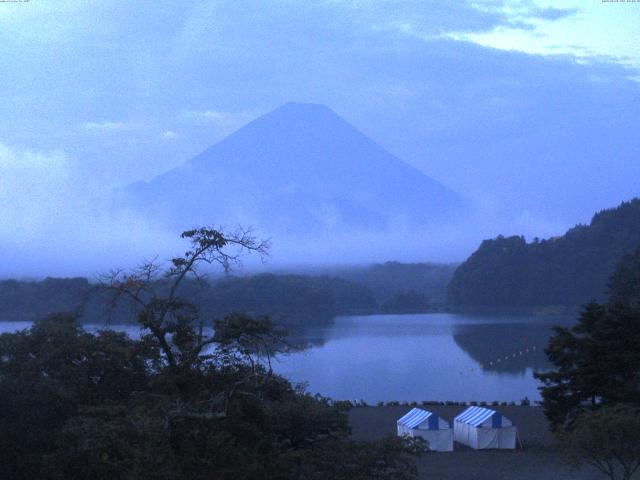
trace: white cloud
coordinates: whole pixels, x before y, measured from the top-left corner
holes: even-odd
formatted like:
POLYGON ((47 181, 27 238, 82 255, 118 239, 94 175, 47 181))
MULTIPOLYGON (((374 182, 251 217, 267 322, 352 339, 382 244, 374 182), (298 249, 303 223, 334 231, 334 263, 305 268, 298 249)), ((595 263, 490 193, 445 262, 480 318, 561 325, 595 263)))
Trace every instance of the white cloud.
POLYGON ((101 122, 87 122, 82 125, 82 128, 87 131, 100 132, 117 132, 128 131, 135 130, 141 126, 133 122, 115 121, 103 121, 101 122))
POLYGON ((501 12, 508 21, 486 32, 459 31, 446 34, 448 38, 473 42, 482 46, 539 55, 569 55, 582 60, 594 59, 598 61, 607 60, 640 69, 640 51, 636 48, 640 15, 638 4, 608 4, 604 2, 582 2, 578 0, 564 0, 551 2, 547 0, 522 0, 485 7, 481 2, 479 8, 501 12))
POLYGON ((167 131, 162 132, 160 136, 161 140, 175 140, 181 137, 174 131, 170 130, 165 130, 167 131))
POLYGON ((233 112, 218 110, 204 109, 206 110, 187 110, 183 112, 181 116, 184 122, 199 126, 210 126, 215 128, 222 133, 229 133, 237 129, 258 116, 258 112, 245 111, 233 112))

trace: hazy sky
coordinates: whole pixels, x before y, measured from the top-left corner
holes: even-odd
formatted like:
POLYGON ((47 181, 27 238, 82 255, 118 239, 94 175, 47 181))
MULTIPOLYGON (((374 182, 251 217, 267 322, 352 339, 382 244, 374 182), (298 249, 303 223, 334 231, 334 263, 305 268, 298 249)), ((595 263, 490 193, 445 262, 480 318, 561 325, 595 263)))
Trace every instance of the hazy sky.
POLYGON ((510 233, 552 235, 579 221, 588 221, 593 211, 640 194, 640 72, 640 3, 617 3, 598 0, 566 1, 338 1, 110 1, 32 0, 26 3, 0 3, 0 112, 0 247, 20 258, 16 246, 47 241, 53 256, 59 244, 84 236, 112 246, 115 241, 109 218, 80 223, 89 195, 109 187, 151 177, 190 158, 251 119, 291 100, 326 104, 394 154, 475 201, 485 210, 508 213, 510 233))

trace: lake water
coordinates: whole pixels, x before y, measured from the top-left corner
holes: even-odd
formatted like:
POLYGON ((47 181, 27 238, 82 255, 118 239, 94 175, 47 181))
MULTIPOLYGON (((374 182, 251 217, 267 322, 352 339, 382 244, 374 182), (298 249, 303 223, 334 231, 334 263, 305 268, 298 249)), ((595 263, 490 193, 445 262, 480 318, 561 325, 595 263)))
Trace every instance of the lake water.
MULTIPOLYGON (((491 316, 440 313, 413 315, 378 315, 339 317, 329 326, 307 329, 295 338, 309 343, 309 349, 278 359, 273 368, 294 382, 308 382, 308 391, 339 399, 362 399, 370 403, 393 400, 404 401, 442 400, 467 401, 518 401, 525 397, 535 401, 540 398, 532 372, 549 368, 544 352, 553 325, 571 323, 572 319, 563 317, 491 316)), ((0 322, 0 332, 13 331, 28 327, 30 322, 0 322)), ((139 330, 133 326, 113 326, 135 336, 139 330)), ((105 326, 91 325, 92 330, 105 326)))

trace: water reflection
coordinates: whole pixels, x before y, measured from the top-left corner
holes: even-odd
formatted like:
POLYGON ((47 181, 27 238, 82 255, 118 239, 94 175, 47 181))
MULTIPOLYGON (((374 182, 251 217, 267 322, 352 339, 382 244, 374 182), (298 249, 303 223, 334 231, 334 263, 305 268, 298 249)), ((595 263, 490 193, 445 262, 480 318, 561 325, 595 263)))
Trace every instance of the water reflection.
MULTIPOLYGON (((475 360, 483 370, 507 373, 522 373, 529 369, 538 370, 547 370, 550 366, 544 351, 552 332, 551 328, 553 324, 544 321, 539 323, 494 323, 475 325, 464 325, 456 326, 453 337, 456 344, 475 360)), ((558 323, 566 323, 568 319, 559 319, 558 323)))
POLYGON ((510 317, 494 317, 452 314, 428 314, 424 315, 397 315, 346 317, 337 318, 333 325, 308 331, 305 335, 313 340, 314 347, 281 360, 278 366, 279 371, 293 380, 307 380, 311 391, 342 399, 364 399, 369 402, 395 400, 453 400, 518 401, 526 396, 532 400, 539 399, 538 384, 533 377, 533 371, 549 368, 543 350, 552 332, 551 327, 556 324, 569 324, 572 318, 510 317))

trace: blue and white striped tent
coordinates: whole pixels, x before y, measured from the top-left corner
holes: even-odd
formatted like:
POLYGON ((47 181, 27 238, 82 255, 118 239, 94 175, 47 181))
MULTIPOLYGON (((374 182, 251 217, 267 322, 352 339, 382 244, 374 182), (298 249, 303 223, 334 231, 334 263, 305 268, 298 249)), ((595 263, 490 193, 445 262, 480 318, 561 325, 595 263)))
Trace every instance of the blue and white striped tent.
POLYGON ((514 449, 516 445, 517 430, 511 421, 500 413, 494 410, 482 407, 473 406, 468 408, 454 419, 454 435, 455 441, 463 444, 475 449, 514 449))
POLYGON ((437 451, 453 451, 453 433, 448 422, 432 412, 418 408, 414 408, 397 420, 397 432, 399 436, 419 437, 424 438, 427 442, 430 450, 437 451))

